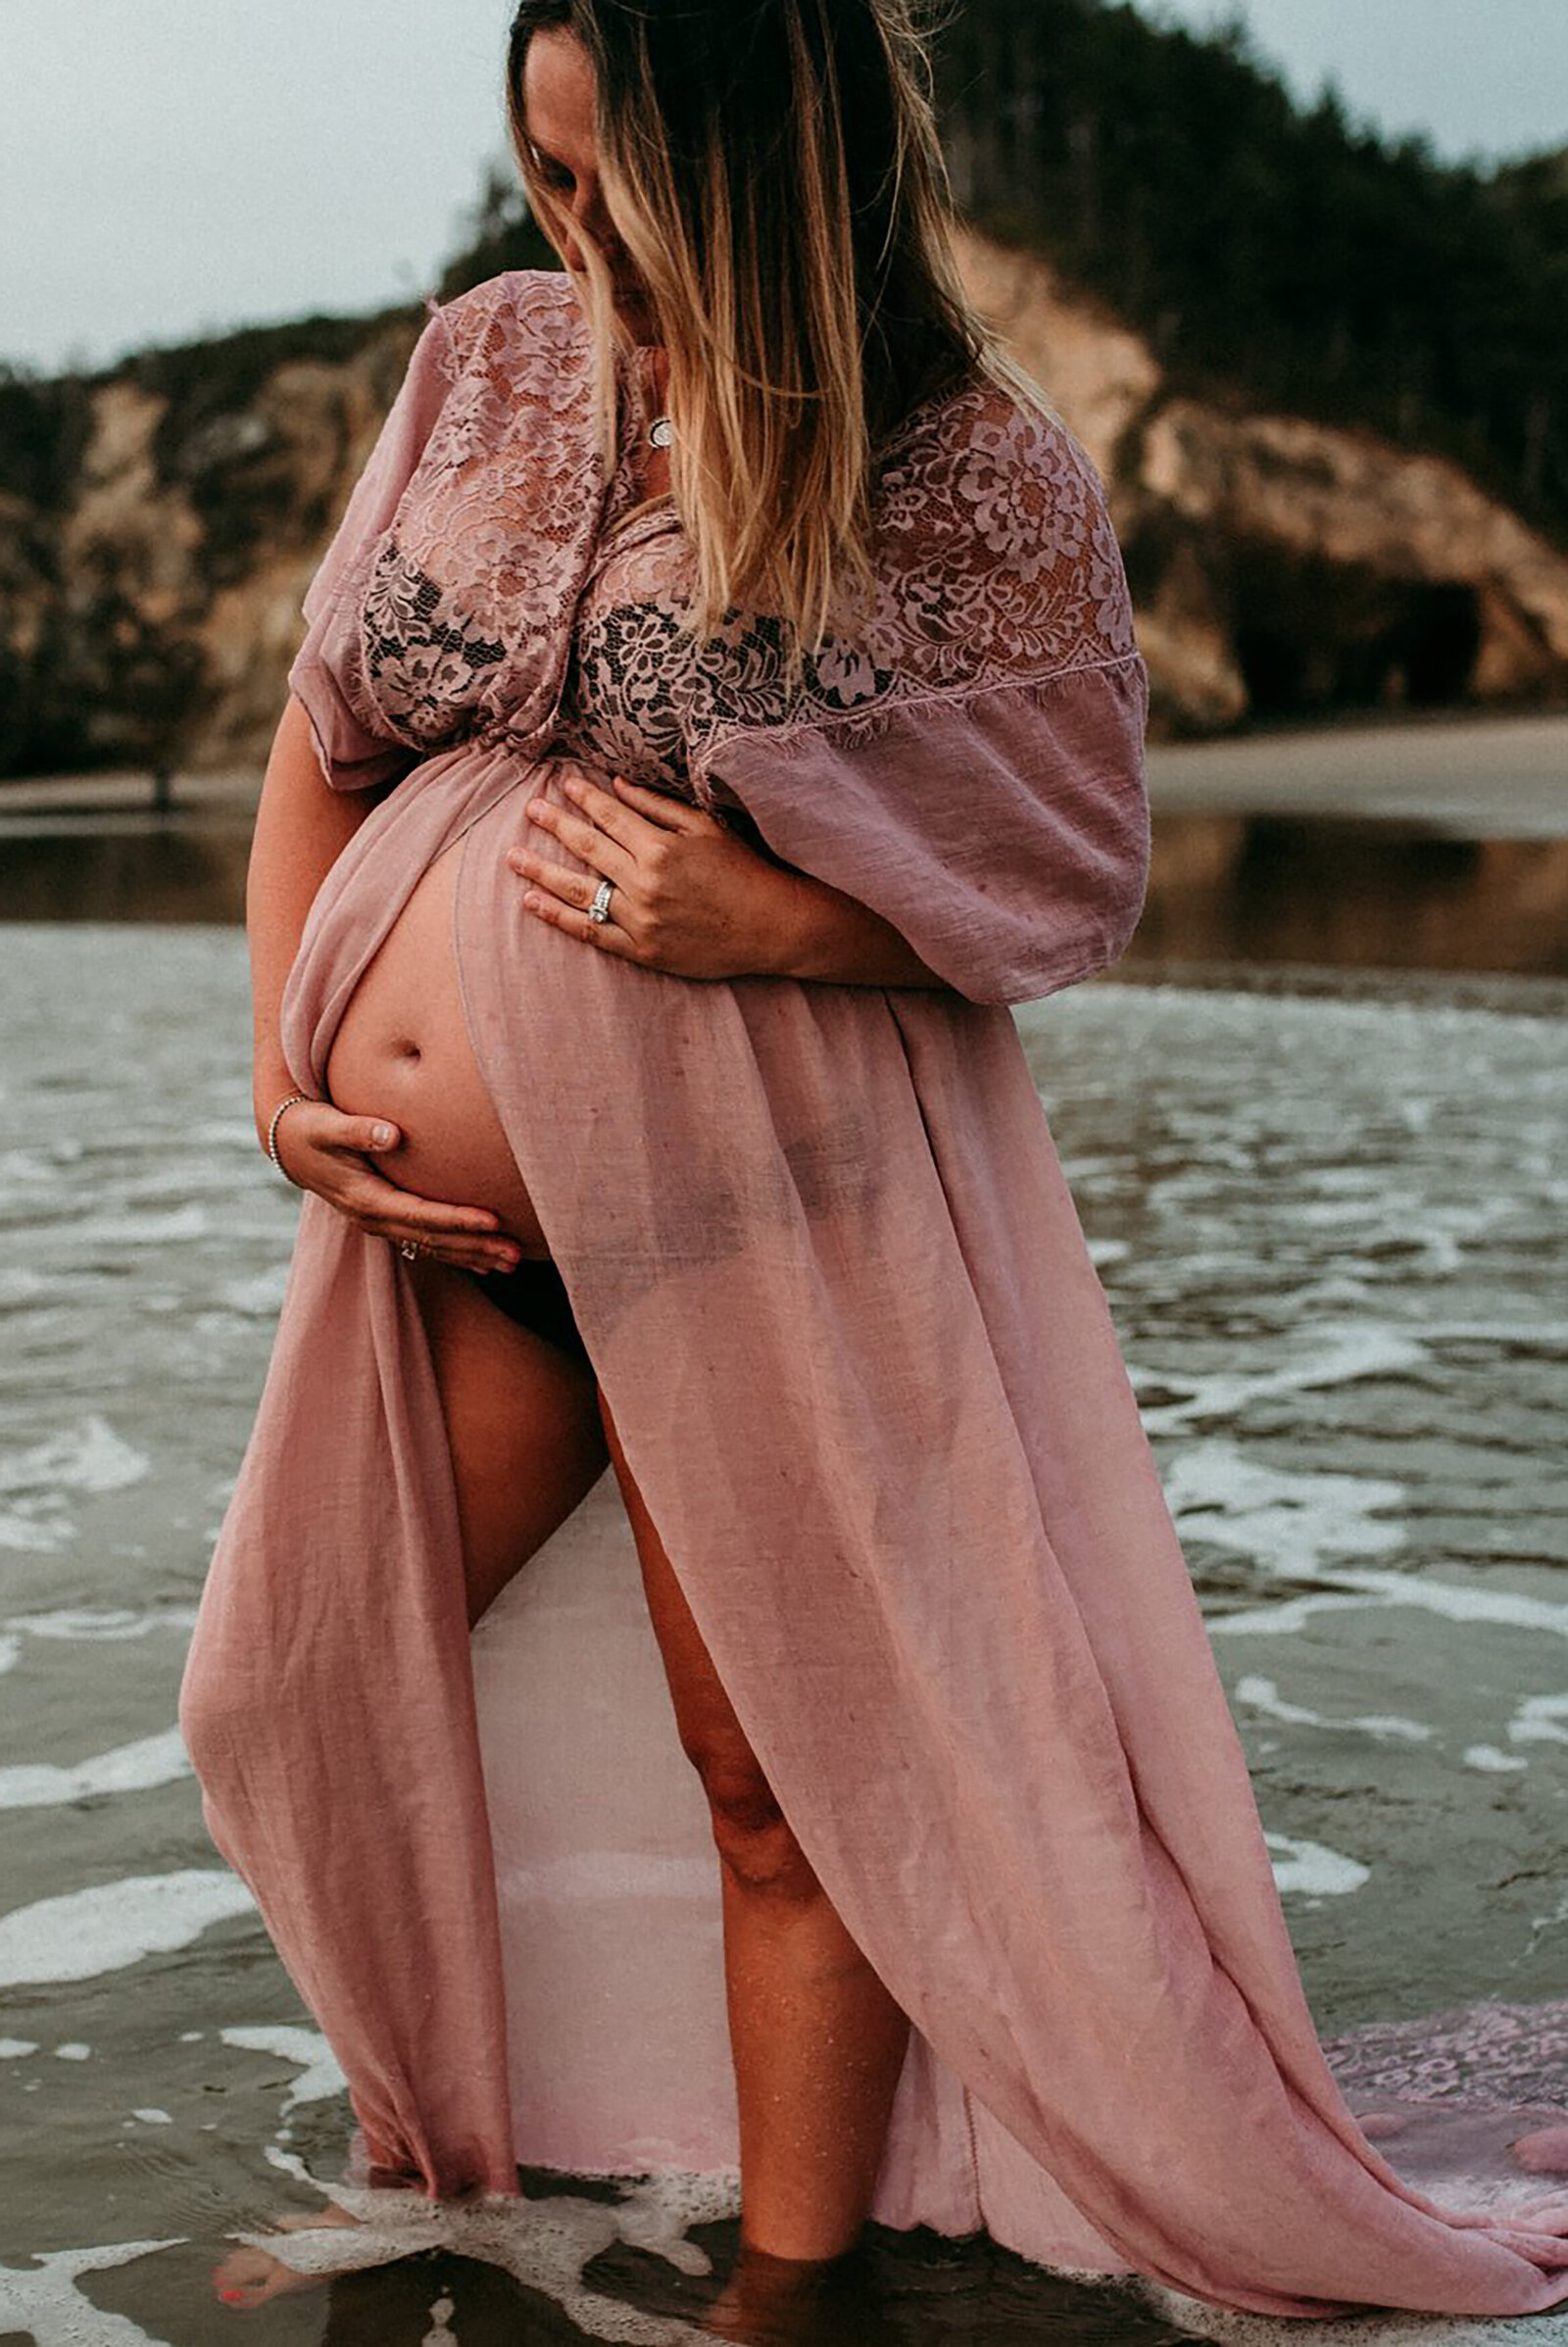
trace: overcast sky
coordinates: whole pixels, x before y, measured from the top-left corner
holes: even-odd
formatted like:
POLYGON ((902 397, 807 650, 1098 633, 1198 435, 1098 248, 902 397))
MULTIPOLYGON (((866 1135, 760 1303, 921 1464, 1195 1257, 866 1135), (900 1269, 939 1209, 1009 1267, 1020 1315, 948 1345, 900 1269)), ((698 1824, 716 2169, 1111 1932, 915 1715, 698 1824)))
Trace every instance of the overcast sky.
MULTIPOLYGON (((386 0, 0 0, 0 361, 47 369, 247 321, 368 308, 425 291, 458 239, 487 158, 503 151, 500 71, 507 0, 450 0, 407 9, 386 0)), ((1394 131, 1426 130, 1446 156, 1507 154, 1568 141, 1568 0, 1244 0, 1258 45, 1307 97, 1332 73, 1353 111, 1394 131)), ((1231 0, 1148 0, 1146 11, 1203 25, 1235 5, 1231 0)))

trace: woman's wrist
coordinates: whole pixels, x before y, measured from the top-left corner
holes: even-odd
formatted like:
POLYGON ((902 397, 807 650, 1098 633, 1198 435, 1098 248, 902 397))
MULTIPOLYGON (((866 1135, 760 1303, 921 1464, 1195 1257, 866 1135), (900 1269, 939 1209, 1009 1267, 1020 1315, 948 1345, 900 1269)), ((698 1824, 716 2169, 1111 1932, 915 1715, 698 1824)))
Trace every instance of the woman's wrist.
POLYGON ((259 1144, 265 1150, 274 1116, 282 1102, 291 1096, 303 1098, 303 1090, 286 1064, 269 1061, 264 1065, 259 1064, 253 1079, 253 1115, 259 1144))
POLYGON ((267 1121, 265 1132, 262 1137, 265 1152, 278 1171, 284 1171, 277 1146, 279 1129, 287 1112, 291 1109, 310 1100, 313 1097, 295 1088, 286 1093, 274 1105, 267 1121))

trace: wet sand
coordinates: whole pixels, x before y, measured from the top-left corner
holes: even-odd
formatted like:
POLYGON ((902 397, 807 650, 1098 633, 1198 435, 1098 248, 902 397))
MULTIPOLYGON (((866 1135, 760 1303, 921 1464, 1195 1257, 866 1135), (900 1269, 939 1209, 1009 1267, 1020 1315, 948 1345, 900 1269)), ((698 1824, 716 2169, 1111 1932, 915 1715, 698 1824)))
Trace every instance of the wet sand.
POLYGON ((1568 837, 1568 713, 1392 720, 1292 732, 1261 732, 1218 741, 1152 747, 1149 763, 1154 817, 1235 815, 1408 825, 1429 833, 1461 840, 1561 840, 1568 837))

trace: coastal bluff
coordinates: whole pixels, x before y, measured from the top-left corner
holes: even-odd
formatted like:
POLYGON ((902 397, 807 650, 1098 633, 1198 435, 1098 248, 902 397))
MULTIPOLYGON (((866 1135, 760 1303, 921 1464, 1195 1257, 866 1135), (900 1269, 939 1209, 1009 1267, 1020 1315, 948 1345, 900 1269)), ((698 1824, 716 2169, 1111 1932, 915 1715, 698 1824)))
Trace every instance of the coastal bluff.
MULTIPOLYGON (((1249 722, 1380 709, 1568 705, 1568 556, 1446 457, 1403 450, 1371 429, 1331 425, 1172 386, 1147 340, 1036 254, 964 231, 958 257, 971 295, 1085 445, 1109 485, 1153 684, 1153 729, 1166 739, 1228 731, 1249 722)), ((282 700, 304 592, 397 385, 421 318, 412 310, 362 319, 314 320, 130 359, 98 377, 0 389, 0 776, 114 763, 211 769, 260 761, 282 700)))

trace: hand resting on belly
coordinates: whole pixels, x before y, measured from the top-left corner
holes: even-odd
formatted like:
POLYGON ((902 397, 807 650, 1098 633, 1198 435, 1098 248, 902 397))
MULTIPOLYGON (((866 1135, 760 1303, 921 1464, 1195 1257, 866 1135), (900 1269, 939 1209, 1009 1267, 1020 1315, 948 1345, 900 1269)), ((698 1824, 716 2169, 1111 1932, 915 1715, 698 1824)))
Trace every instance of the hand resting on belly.
POLYGON ((548 1258, 549 1248, 469 1046, 451 939, 456 847, 438 856, 421 878, 352 996, 334 1038, 325 1072, 329 1102, 293 1107, 277 1129, 278 1156, 291 1179, 318 1192, 373 1236, 417 1242, 434 1258, 473 1271, 510 1270, 523 1257, 548 1258), (377 1124, 392 1137, 379 1145, 371 1137, 377 1124))

